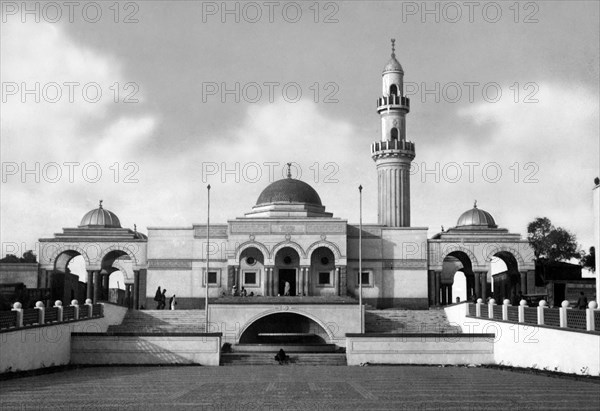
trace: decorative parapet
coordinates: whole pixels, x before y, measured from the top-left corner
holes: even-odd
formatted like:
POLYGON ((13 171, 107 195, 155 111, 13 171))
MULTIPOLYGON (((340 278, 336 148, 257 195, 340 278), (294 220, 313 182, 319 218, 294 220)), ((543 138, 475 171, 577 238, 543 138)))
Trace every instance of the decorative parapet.
POLYGON ((48 325, 54 325, 84 319, 100 318, 104 316, 104 304, 87 304, 79 306, 77 300, 73 300, 70 306, 64 308, 61 301, 56 301, 54 307, 45 308, 43 302, 37 302, 35 308, 23 309, 22 304, 18 302, 14 303, 12 311, 4 311, 0 312, 0 332, 9 331, 13 331, 17 329, 34 327, 48 325))
POLYGON ((472 317, 498 320, 517 323, 537 325, 555 328, 562 328, 583 331, 600 332, 600 311, 595 301, 588 303, 588 308, 584 309, 574 309, 569 307, 569 301, 563 301, 560 308, 548 308, 545 300, 540 301, 538 307, 528 307, 526 300, 521 300, 518 306, 512 306, 509 300, 504 300, 501 307, 497 306, 495 300, 491 299, 488 303, 483 303, 482 299, 478 299, 475 304, 468 304, 467 313, 467 317, 472 317))

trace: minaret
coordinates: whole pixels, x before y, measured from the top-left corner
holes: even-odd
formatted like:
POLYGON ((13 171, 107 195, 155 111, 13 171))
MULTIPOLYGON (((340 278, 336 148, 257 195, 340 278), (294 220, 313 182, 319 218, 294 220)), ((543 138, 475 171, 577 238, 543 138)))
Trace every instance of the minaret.
POLYGON ((381 118, 381 141, 373 143, 371 147, 372 158, 376 163, 378 175, 378 224, 391 227, 410 227, 410 165, 415 156, 414 142, 406 141, 406 115, 410 109, 409 98, 403 95, 403 81, 404 71, 395 56, 395 39, 392 39, 392 54, 382 73, 382 96, 377 101, 377 111, 381 118))

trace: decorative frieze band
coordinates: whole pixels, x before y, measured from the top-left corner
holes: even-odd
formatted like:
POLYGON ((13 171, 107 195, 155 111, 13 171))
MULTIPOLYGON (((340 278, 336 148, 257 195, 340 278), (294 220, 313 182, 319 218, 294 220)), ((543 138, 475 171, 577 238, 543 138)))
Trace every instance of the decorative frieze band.
POLYGON ((192 270, 192 259, 148 259, 148 265, 149 269, 177 270, 192 270))

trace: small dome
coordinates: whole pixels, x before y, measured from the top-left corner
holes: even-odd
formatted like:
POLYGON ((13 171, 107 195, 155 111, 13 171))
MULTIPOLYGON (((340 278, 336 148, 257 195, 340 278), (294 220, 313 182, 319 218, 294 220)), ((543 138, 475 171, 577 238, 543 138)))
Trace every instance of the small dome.
POLYGON ((308 184, 302 181, 290 177, 273 182, 267 186, 260 194, 256 203, 257 206, 262 205, 281 202, 292 203, 302 203, 322 206, 321 200, 317 192, 308 184))
POLYGON ((468 227, 491 228, 497 228, 495 221, 491 214, 483 210, 477 208, 476 201, 473 208, 464 212, 459 218, 457 223, 457 227, 468 227))
POLYGON ((84 215, 79 226, 80 227, 90 227, 117 228, 121 228, 120 222, 118 218, 115 214, 110 211, 103 208, 101 200, 98 208, 90 211, 84 215))
POLYGON ((396 58, 394 54, 393 53, 391 58, 385 66, 383 72, 383 73, 390 72, 400 72, 404 73, 403 69, 401 65, 396 58))

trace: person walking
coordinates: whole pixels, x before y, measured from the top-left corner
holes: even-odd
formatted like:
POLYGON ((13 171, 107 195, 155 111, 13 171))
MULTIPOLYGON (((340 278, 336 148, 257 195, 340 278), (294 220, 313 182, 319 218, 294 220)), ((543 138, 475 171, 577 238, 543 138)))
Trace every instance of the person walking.
POLYGON ((170 298, 169 303, 170 310, 175 310, 175 307, 177 303, 175 294, 172 294, 174 295, 170 298))
POLYGON ((160 302, 158 307, 156 308, 159 310, 161 310, 165 308, 166 306, 166 289, 163 289, 163 291, 160 297, 160 302))

